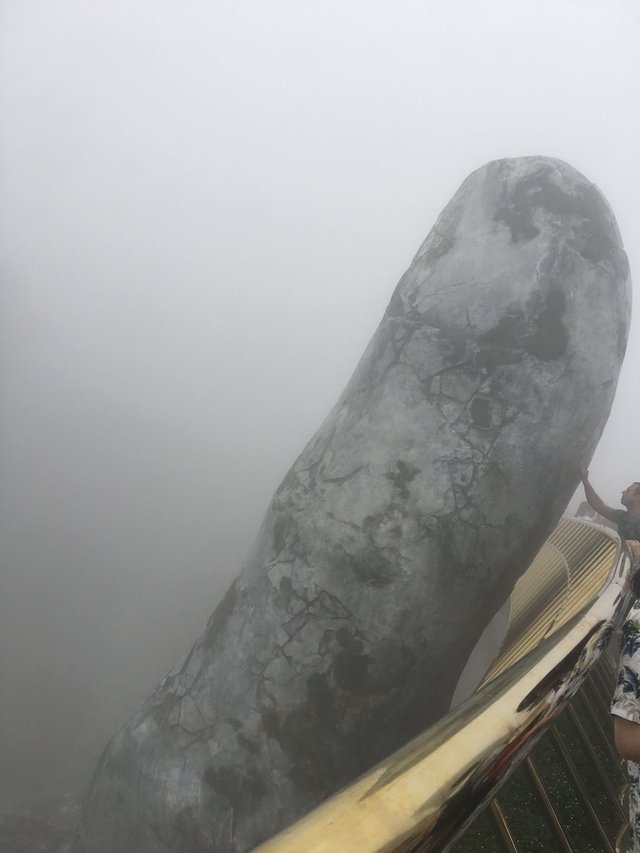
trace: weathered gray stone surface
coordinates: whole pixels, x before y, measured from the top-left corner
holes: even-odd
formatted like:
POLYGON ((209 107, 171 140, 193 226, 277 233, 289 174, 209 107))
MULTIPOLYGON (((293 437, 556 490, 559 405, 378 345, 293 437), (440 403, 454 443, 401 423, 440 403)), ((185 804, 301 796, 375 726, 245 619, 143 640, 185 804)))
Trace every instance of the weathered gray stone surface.
POLYGON ((173 670, 111 742, 100 761, 86 805, 75 853, 244 851, 275 832, 439 717, 448 707, 456 682, 475 642, 561 514, 577 482, 577 470, 590 459, 609 412, 626 341, 630 307, 628 266, 612 213, 597 189, 569 165, 545 157, 495 161, 472 173, 446 207, 396 289, 384 317, 342 397, 277 490, 246 565, 186 659, 173 670))

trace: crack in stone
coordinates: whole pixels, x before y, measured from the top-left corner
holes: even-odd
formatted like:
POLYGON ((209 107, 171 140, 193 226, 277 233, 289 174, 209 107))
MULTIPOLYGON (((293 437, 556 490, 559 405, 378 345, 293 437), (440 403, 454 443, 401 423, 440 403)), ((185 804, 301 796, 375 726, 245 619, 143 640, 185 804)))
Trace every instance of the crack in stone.
POLYGON ((487 284, 488 282, 472 278, 470 279, 465 279, 445 286, 437 290, 432 290, 419 300, 413 307, 415 310, 419 310, 423 303, 435 296, 456 289, 466 287, 474 287, 480 285, 487 284))
POLYGON ((327 517, 339 524, 350 527, 360 534, 361 531, 361 526, 349 521, 342 519, 337 518, 333 512, 327 512, 327 517))
POLYGON ((203 724, 203 728, 207 728, 208 726, 198 704, 193 696, 192 697, 191 692, 187 693, 195 709, 203 724))
POLYGON ((213 732, 215 729, 215 725, 204 725, 200 728, 193 730, 187 729, 185 726, 178 722, 174 723, 167 722, 167 728, 181 731, 190 738, 188 746, 190 746, 197 741, 202 739, 203 734, 213 732))
POLYGON ((340 484, 340 485, 345 483, 352 479, 361 471, 369 468, 368 464, 358 466, 355 470, 344 476, 336 477, 326 477, 321 474, 321 478, 324 483, 340 484))

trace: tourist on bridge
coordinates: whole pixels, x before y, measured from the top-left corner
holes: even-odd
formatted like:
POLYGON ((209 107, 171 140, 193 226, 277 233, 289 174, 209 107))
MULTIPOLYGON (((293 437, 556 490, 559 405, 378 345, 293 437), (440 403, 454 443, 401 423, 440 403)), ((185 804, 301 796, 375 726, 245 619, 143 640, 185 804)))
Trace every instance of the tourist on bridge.
POLYGON ((596 492, 590 483, 588 477, 588 471, 582 470, 580 475, 584 486, 586 499, 592 508, 602 516, 615 524, 622 540, 640 540, 640 482, 635 482, 630 485, 622 492, 620 501, 626 509, 616 509, 607 505, 596 492))

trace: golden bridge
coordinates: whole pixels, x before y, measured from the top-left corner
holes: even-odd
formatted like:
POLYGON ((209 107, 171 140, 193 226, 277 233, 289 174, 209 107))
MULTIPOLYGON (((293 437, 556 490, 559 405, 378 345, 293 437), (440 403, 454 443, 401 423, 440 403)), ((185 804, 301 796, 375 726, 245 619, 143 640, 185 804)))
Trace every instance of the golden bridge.
POLYGON ((473 694, 432 727, 289 828, 255 850, 260 853, 422 853, 429 851, 540 853, 622 853, 627 850, 628 828, 624 798, 627 780, 614 748, 609 706, 615 680, 620 628, 633 600, 629 587, 631 566, 629 555, 614 532, 586 521, 564 517, 513 590, 506 634, 500 652, 473 694))

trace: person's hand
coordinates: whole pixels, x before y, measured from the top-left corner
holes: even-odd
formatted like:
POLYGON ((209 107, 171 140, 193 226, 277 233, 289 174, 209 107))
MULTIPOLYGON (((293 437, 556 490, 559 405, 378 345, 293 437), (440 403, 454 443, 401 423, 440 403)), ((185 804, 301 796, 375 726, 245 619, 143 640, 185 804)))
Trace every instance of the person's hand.
POLYGON ((640 541, 636 540, 626 540, 626 544, 631 554, 634 561, 640 560, 640 541))
POLYGON ((587 468, 584 467, 580 469, 580 476, 583 483, 587 481, 588 481, 588 473, 589 473, 587 468))

